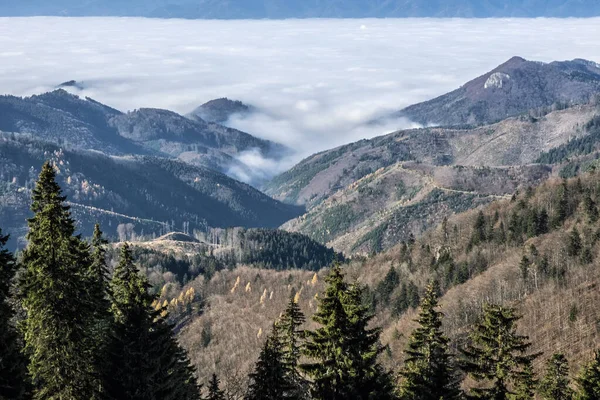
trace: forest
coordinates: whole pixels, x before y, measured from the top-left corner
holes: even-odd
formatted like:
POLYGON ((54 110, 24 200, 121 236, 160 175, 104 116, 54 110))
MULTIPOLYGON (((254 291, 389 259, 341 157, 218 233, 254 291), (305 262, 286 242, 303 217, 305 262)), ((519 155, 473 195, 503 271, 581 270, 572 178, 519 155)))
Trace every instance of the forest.
MULTIPOLYGON (((318 310, 312 315, 313 329, 305 329, 306 317, 297 303, 298 293, 290 292, 289 300, 264 340, 243 399, 318 399, 322 400, 361 399, 487 399, 491 400, 558 399, 592 400, 600 397, 600 349, 571 382, 569 374, 569 361, 563 353, 550 354, 541 373, 535 373, 534 362, 541 356, 528 336, 518 333, 521 316, 514 307, 486 302, 474 320, 464 341, 454 344, 444 331, 445 317, 438 301, 446 290, 486 270, 486 262, 474 265, 455 261, 450 248, 431 259, 430 269, 436 272, 423 291, 402 283, 398 271, 393 266, 374 290, 347 278, 347 264, 334 263, 326 275, 324 292, 317 296, 318 310), (389 302, 394 293, 400 293, 394 302, 397 316, 409 308, 417 308, 415 329, 409 335, 401 367, 393 371, 380 360, 390 349, 382 343, 382 328, 374 326, 375 309, 389 302)), ((198 372, 178 340, 165 308, 159 304, 128 243, 122 244, 117 265, 110 269, 106 259, 107 243, 98 225, 89 241, 75 234, 75 223, 57 180, 53 165, 45 163, 33 190, 27 247, 16 257, 3 248, 9 237, 0 233, 0 399, 229 399, 216 373, 202 385, 197 382, 198 372)), ((525 240, 559 230, 576 214, 583 225, 595 224, 600 217, 595 200, 600 185, 592 187, 577 180, 559 185, 547 208, 533 204, 536 194, 532 189, 510 201, 509 222, 504 225, 503 214, 478 212, 468 236, 467 254, 477 253, 489 243, 520 247, 525 240)), ((526 288, 533 291, 540 278, 564 282, 569 271, 560 269, 545 255, 530 249, 530 257, 523 256, 519 269, 526 288)), ((584 265, 594 261, 593 245, 600 239, 599 231, 583 237, 576 226, 569 230, 565 244, 566 256, 584 265)), ((412 239, 400 246, 407 259, 420 243, 412 239)), ((446 220, 440 228, 446 238, 459 235, 446 220)))

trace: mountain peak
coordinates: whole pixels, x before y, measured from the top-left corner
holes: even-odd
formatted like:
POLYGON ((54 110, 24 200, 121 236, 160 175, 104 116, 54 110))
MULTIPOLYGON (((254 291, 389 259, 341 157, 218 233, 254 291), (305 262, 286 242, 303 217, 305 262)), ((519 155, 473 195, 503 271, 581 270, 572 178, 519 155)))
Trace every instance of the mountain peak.
POLYGON ((591 97, 600 93, 600 67, 594 62, 580 59, 576 60, 547 63, 527 60, 516 55, 489 72, 465 84, 458 89, 432 100, 405 108, 398 114, 421 124, 452 125, 478 125, 495 122, 524 113, 532 109, 550 107, 556 104, 581 104, 589 102, 591 97))
POLYGON ((246 115, 252 112, 253 107, 249 106, 238 100, 233 100, 225 97, 208 101, 197 108, 189 114, 189 117, 196 120, 200 119, 208 122, 225 123, 232 115, 246 115))

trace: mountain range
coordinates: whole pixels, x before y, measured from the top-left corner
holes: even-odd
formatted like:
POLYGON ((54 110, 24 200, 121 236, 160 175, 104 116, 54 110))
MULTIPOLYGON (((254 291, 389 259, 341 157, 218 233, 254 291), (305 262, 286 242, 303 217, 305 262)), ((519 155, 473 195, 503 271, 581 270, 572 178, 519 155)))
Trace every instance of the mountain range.
MULTIPOLYGON (((313 155, 270 181, 265 187, 266 193, 284 202, 306 206, 308 210, 306 214, 286 223, 282 228, 302 233, 347 254, 367 254, 388 249, 412 236, 418 236, 450 215, 470 209, 539 184, 554 175, 580 169, 580 163, 569 164, 568 158, 584 148, 596 149, 599 130, 596 122, 600 113, 600 69, 596 63, 580 60, 545 64, 514 57, 499 67, 451 92, 436 99, 409 107, 396 114, 415 120, 430 127, 400 131, 368 140, 363 140, 313 155), (557 149, 571 149, 558 151, 563 157, 540 157, 557 149)), ((591 163, 586 161, 584 169, 591 163)))
POLYGON ((593 0, 527 0, 523 1, 511 0, 498 1, 484 0, 312 0, 305 1, 295 0, 157 0, 153 1, 139 0, 120 1, 116 0, 58 0, 50 2, 42 0, 23 0, 19 1, 5 1, 0 4, 0 16, 58 15, 69 16, 136 16, 166 18, 221 19, 334 18, 361 18, 376 17, 381 18, 404 17, 475 17, 479 18, 500 17, 588 17, 600 15, 600 4, 593 0))
MULTIPOLYGON (((380 362, 394 370, 404 361, 406 344, 415 326, 415 311, 429 281, 438 282, 444 330, 456 351, 480 316, 483 303, 511 305, 520 316, 519 333, 530 336, 532 351, 543 353, 532 367, 538 373, 552 353, 561 351, 575 370, 585 363, 600 340, 599 273, 597 262, 600 252, 600 106, 599 65, 583 60, 543 64, 515 57, 488 73, 439 98, 396 112, 425 125, 418 129, 401 130, 314 154, 265 184, 260 191, 223 173, 242 151, 256 150, 270 157, 285 157, 287 148, 220 125, 233 115, 251 112, 252 107, 230 99, 218 99, 205 104, 186 117, 166 110, 144 109, 124 113, 90 99, 82 99, 63 90, 25 98, 6 96, 0 98, 0 211, 2 230, 11 234, 10 248, 23 247, 27 230, 28 206, 41 163, 51 160, 80 230, 87 237, 97 221, 112 240, 134 242, 134 254, 158 297, 155 305, 166 308, 182 343, 204 382, 216 371, 231 398, 243 398, 247 380, 268 331, 293 292, 295 302, 308 317, 303 329, 314 329, 318 324, 309 318, 320 306, 328 264, 339 260, 349 281, 360 283, 385 349, 380 362)), ((113 266, 120 244, 114 242, 108 251, 113 266)))
POLYGON ((74 148, 99 151, 111 155, 123 155, 127 154, 150 155, 180 159, 190 164, 209 168, 224 173, 231 171, 234 166, 252 176, 249 167, 238 161, 237 156, 246 151, 258 151, 262 157, 277 159, 286 155, 288 150, 283 146, 213 122, 207 122, 196 115, 191 119, 167 110, 145 108, 124 113, 89 98, 81 98, 62 89, 58 89, 52 92, 30 97, 0 96, 0 131, 30 134, 43 140, 74 148))
POLYGON ((197 117, 188 118, 167 110, 141 109, 124 113, 88 98, 81 98, 61 89, 51 92, 29 97, 0 96, 0 218, 3 228, 12 232, 12 246, 24 240, 26 218, 30 215, 28 203, 37 173, 45 160, 52 160, 58 170, 61 184, 80 223, 79 230, 86 235, 90 234, 96 222, 101 222, 110 237, 122 236, 119 230, 125 229, 130 237, 153 237, 177 229, 189 232, 205 231, 210 227, 276 227, 301 213, 304 208, 277 202, 251 186, 225 175, 235 167, 245 172, 251 169, 236 159, 243 151, 258 151, 264 158, 285 156, 287 149, 282 146, 197 117))

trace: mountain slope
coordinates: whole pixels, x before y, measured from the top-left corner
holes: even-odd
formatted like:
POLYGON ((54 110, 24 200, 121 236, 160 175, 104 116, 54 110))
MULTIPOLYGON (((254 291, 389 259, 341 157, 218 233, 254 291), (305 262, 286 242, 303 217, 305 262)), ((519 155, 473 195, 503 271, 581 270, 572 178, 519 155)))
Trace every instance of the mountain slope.
MULTIPOLYGON (((429 230, 419 239, 399 245, 375 257, 352 261, 343 267, 349 280, 368 286, 367 295, 375 313, 373 325, 383 327, 382 344, 390 347, 380 360, 396 371, 402 364, 408 338, 415 325, 415 309, 426 285, 433 279, 439 282, 442 296, 440 301, 444 330, 452 340, 452 349, 455 354, 481 312, 483 304, 491 302, 515 307, 523 318, 518 324, 520 334, 528 335, 533 344, 532 352, 544 352, 534 365, 536 372, 541 372, 547 359, 555 352, 562 352, 570 360, 572 377, 598 346, 600 312, 598 308, 600 277, 597 262, 600 252, 598 209, 600 198, 598 174, 587 174, 569 181, 551 180, 532 190, 523 191, 513 199, 500 200, 482 208, 450 217, 446 222, 429 230), (570 243, 576 229, 579 233, 581 245, 574 250, 570 243), (548 224, 538 222, 543 209, 548 213, 548 224), (385 279, 393 267, 398 279, 385 279)), ((297 293, 298 304, 308 317, 303 329, 313 329, 315 325, 309 318, 316 312, 318 297, 323 294, 326 269, 316 274, 305 271, 274 272, 240 267, 231 271, 221 271, 209 280, 200 278, 188 285, 205 296, 206 306, 202 315, 191 319, 181 328, 180 339, 203 376, 218 372, 227 388, 236 391, 245 385, 244 374, 252 368, 269 327, 280 314, 291 290, 297 293)))
POLYGON ((300 232, 346 253, 366 253, 387 249, 412 235, 418 235, 447 216, 512 193, 516 190, 539 184, 553 173, 552 166, 532 165, 542 153, 568 142, 572 137, 585 138, 593 134, 590 123, 600 112, 597 105, 581 105, 543 115, 511 118, 496 124, 468 129, 444 128, 430 128, 402 131, 369 140, 364 140, 312 156, 270 182, 266 192, 276 198, 290 203, 307 205, 308 213, 285 224, 284 229, 300 232))
POLYGON ((74 213, 82 223, 80 229, 88 235, 95 222, 101 222, 110 236, 116 236, 118 224, 134 224, 130 228, 138 235, 159 235, 177 227, 185 227, 186 231, 206 230, 208 226, 219 227, 239 226, 254 227, 274 227, 299 214, 301 210, 297 207, 281 204, 251 187, 212 170, 171 159, 143 156, 115 157, 82 150, 61 150, 58 146, 13 134, 0 134, 0 217, 4 229, 11 230, 15 239, 22 237, 28 212, 29 197, 38 171, 44 161, 50 159, 57 165, 60 182, 73 205, 74 213))
POLYGON ((600 15, 600 5, 592 0, 528 0, 524 1, 510 0, 501 1, 455 0, 327 0, 292 1, 280 0, 203 0, 199 2, 192 0, 160 0, 149 2, 142 0, 119 1, 111 0, 61 0, 50 2, 39 0, 23 0, 19 2, 1 2, 0 7, 0 15, 12 16, 39 15, 102 16, 130 16, 225 19, 302 18, 316 18, 416 17, 587 17, 600 15))
POLYGON ((222 172, 227 172, 234 166, 243 170, 250 169, 235 158, 241 153, 247 151, 257 151, 265 158, 279 158, 287 151, 284 147, 269 141, 258 139, 246 133, 214 123, 206 122, 199 118, 192 120, 170 111, 157 109, 142 109, 127 113, 123 113, 88 98, 82 99, 60 89, 53 92, 25 98, 10 96, 0 96, 0 130, 7 132, 28 133, 43 140, 78 149, 95 150, 114 155, 134 154, 139 155, 153 155, 179 158, 191 164, 210 168, 222 172))
POLYGON ((465 84, 461 88, 432 100, 405 108, 395 115, 408 118, 423 125, 477 125, 491 123, 524 113, 536 108, 587 103, 592 98, 600 94, 600 65, 586 60, 577 60, 561 62, 553 62, 548 64, 524 60, 519 57, 514 57, 495 69, 465 84))

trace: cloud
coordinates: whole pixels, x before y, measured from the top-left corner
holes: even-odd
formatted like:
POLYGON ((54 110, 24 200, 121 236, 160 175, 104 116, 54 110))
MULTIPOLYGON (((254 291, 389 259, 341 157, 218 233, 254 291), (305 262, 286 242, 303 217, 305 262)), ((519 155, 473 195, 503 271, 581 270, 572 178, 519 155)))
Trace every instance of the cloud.
POLYGON ((492 69, 514 55, 542 61, 582 58, 600 62, 600 43, 596 39, 600 19, 397 19, 242 21, 200 21, 127 18, 0 18, 0 88, 4 93, 27 95, 53 89, 59 83, 73 79, 83 83, 83 90, 77 92, 122 110, 144 107, 157 107, 187 113, 203 102, 220 97, 239 99, 258 108, 259 112, 247 118, 234 118, 229 122, 234 127, 287 145, 296 151, 294 156, 274 165, 272 160, 259 160, 255 152, 241 155, 239 160, 256 168, 259 175, 278 172, 311 153, 414 125, 405 120, 387 120, 377 124, 366 123, 390 111, 443 94, 492 69))

